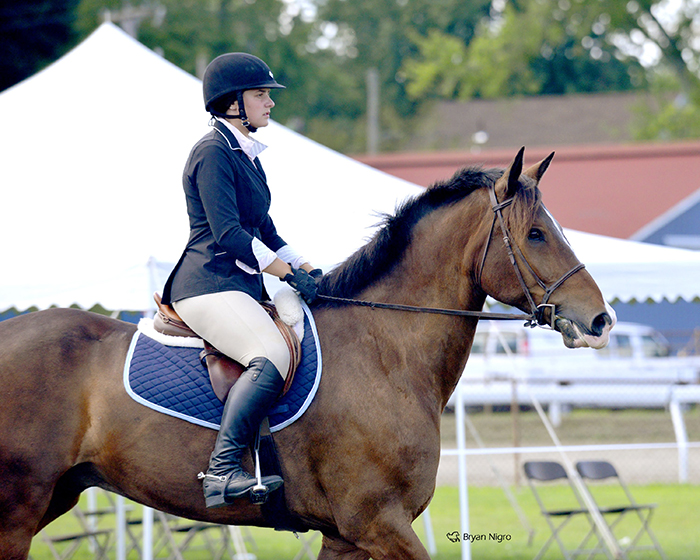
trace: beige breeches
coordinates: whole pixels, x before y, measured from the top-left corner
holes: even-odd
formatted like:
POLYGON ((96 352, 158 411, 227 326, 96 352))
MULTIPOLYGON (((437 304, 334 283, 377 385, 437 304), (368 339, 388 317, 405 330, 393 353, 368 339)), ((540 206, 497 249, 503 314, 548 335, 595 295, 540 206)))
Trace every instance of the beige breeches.
POLYGON ((196 296, 172 303, 176 311, 192 330, 219 350, 246 367, 253 358, 265 357, 273 363, 284 379, 287 375, 290 361, 289 351, 285 342, 277 327, 264 309, 248 294, 237 290, 196 296))

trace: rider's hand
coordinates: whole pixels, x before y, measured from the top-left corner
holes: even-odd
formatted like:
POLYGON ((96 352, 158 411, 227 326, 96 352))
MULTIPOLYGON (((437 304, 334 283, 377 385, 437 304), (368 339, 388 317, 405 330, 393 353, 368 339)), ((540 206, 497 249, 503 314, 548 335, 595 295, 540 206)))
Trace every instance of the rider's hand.
MULTIPOLYGON (((283 280, 295 289, 307 303, 311 303, 316 299, 317 293, 317 279, 309 273, 302 269, 296 269, 292 268, 292 273, 285 276, 283 280)), ((318 268, 313 271, 319 270, 318 268)))
POLYGON ((320 268, 315 268, 309 272, 309 274, 315 281, 317 285, 319 284, 323 276, 323 272, 320 268))

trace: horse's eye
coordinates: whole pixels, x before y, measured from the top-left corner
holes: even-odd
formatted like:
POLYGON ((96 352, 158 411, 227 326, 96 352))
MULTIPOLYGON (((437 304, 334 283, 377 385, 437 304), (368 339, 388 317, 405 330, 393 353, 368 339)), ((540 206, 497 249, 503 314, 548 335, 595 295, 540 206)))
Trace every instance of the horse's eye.
POLYGON ((529 240, 534 241, 544 241, 545 237, 543 232, 540 229, 536 228, 532 228, 529 233, 528 238, 529 240))

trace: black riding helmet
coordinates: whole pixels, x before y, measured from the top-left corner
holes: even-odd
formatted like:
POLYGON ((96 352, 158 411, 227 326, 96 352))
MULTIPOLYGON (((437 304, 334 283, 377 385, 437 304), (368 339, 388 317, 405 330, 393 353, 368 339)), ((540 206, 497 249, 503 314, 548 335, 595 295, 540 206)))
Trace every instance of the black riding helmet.
POLYGON ((266 63, 254 55, 243 53, 228 53, 216 57, 206 68, 203 80, 203 88, 205 108, 211 115, 229 118, 241 118, 242 124, 252 132, 258 130, 251 125, 246 116, 243 100, 243 91, 258 88, 282 89, 286 87, 277 82, 266 63), (239 115, 231 116, 226 114, 227 110, 236 99, 238 101, 239 115))

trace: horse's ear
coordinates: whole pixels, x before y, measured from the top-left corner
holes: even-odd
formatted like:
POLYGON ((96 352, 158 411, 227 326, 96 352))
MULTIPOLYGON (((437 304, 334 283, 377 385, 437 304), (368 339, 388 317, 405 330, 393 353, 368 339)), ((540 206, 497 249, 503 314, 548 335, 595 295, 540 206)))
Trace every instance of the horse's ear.
POLYGON ((553 158, 556 152, 552 152, 551 154, 538 163, 532 166, 525 171, 523 174, 533 179, 534 179, 538 184, 547 169, 553 158))
POLYGON ((505 180, 507 184, 505 199, 512 198, 520 187, 519 178, 522 172, 524 153, 525 147, 522 147, 509 167, 505 170, 504 175, 505 180))

